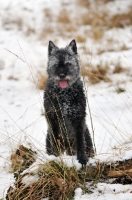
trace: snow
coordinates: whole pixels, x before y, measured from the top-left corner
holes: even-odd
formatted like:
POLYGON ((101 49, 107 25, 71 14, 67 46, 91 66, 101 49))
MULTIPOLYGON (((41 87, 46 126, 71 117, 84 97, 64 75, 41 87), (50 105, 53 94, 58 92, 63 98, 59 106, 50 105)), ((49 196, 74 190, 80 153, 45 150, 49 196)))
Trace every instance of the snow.
MULTIPOLYGON (((45 152, 45 139, 47 127, 46 121, 44 116, 43 103, 43 92, 37 88, 38 79, 38 75, 46 73, 47 57, 47 47, 50 34, 46 39, 42 41, 38 39, 41 32, 46 24, 44 24, 45 19, 43 15, 44 9, 52 9, 52 13, 56 14, 61 7, 61 1, 57 0, 52 1, 46 0, 40 0, 36 2, 32 0, 28 1, 24 0, 14 1, 8 0, 4 1, 0 0, 0 56, 0 137, 0 189, 0 198, 4 198, 7 190, 14 181, 13 175, 10 172, 10 154, 21 144, 34 148, 38 153, 36 162, 28 169, 23 173, 34 171, 38 169, 38 165, 48 160, 56 159, 59 161, 60 158, 56 158, 53 156, 48 156, 45 152)), ((112 29, 106 31, 104 36, 101 40, 96 42, 91 39, 87 39, 86 46, 92 51, 92 55, 82 55, 81 44, 78 44, 80 53, 83 59, 87 60, 94 65, 100 62, 100 61, 110 63, 111 67, 120 60, 122 66, 130 69, 129 73, 124 73, 117 75, 109 74, 113 82, 107 83, 102 82, 96 85, 86 84, 87 96, 92 117, 94 133, 94 139, 97 153, 94 158, 88 161, 93 164, 98 160, 102 162, 109 162, 119 160, 126 160, 132 158, 132 134, 131 129, 132 125, 131 121, 132 117, 132 102, 131 98, 132 90, 132 26, 122 29, 112 29), (124 88, 125 92, 119 94, 115 91, 120 87, 124 88), (119 49, 124 43, 128 48, 128 50, 122 51, 119 49), (105 49, 105 52, 100 55, 97 54, 99 48, 105 49), (108 41, 111 37, 113 40, 109 45, 108 41)), ((80 188, 75 189, 74 200, 96 199, 100 200, 111 199, 128 200, 132 199, 132 186, 130 185, 99 183, 94 185, 93 194, 84 194, 80 188)), ((120 1, 108 2, 109 9, 113 14, 117 12, 124 12, 132 5, 132 1, 120 1)), ((76 159, 77 158, 64 155, 63 159, 69 167, 75 165, 78 170, 81 166, 76 159)), ((74 38, 63 39, 57 35, 57 44, 61 47, 66 46, 69 41, 74 38)), ((88 106, 87 108, 87 123, 92 134, 92 126, 88 106)), ((31 182, 37 180, 37 176, 33 177, 26 177, 23 181, 27 182, 27 178, 31 182)), ((69 1, 63 1, 63 5, 67 5, 69 1)), ((69 9, 72 9, 73 0, 69 9)))
POLYGON ((96 189, 94 189, 94 193, 89 195, 87 194, 82 194, 82 192, 80 188, 78 188, 75 190, 75 194, 74 199, 77 200, 86 200, 88 199, 93 200, 97 199, 100 200, 105 199, 109 200, 113 199, 111 200, 116 200, 117 198, 121 200, 131 200, 132 196, 131 191, 132 193, 132 187, 129 185, 122 186, 121 184, 112 184, 100 183, 96 185, 96 189))

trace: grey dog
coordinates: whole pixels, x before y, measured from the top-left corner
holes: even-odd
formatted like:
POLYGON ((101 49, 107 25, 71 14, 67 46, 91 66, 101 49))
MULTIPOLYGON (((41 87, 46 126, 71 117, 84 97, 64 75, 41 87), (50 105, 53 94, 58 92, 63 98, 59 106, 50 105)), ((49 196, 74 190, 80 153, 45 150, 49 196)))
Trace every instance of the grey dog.
POLYGON ((48 77, 44 94, 44 106, 46 113, 46 117, 48 124, 48 129, 46 141, 46 148, 49 155, 53 154, 53 155, 57 156, 66 151, 68 155, 73 155, 77 154, 77 158, 82 165, 86 165, 89 157, 94 154, 93 146, 90 134, 85 121, 86 113, 86 100, 83 87, 83 83, 80 79, 80 68, 77 51, 76 41, 72 40, 69 45, 64 48, 58 48, 53 42, 49 41, 48 52, 48 65, 47 69, 48 77))

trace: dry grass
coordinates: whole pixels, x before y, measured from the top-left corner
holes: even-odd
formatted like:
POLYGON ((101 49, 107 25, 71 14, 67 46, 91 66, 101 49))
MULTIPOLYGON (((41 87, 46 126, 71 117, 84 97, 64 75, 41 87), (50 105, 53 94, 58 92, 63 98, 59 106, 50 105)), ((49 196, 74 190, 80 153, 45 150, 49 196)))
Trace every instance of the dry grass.
POLYGON ((12 153, 10 159, 12 164, 11 167, 11 171, 14 172, 18 171, 21 172, 30 166, 35 160, 35 156, 36 152, 31 150, 32 149, 27 148, 22 145, 20 145, 15 152, 16 153, 12 153))
POLYGON ((28 27, 26 31, 25 30, 25 35, 28 36, 32 35, 30 34, 35 34, 35 29, 31 27, 28 27))
POLYGON ((86 37, 82 36, 84 35, 79 35, 79 33, 76 37, 77 42, 81 43, 85 43, 86 41, 86 37))
MULTIPOLYGON (((102 46, 97 49, 97 54, 99 55, 104 53, 105 52, 111 52, 124 51, 129 50, 129 48, 124 44, 123 43, 120 47, 119 45, 119 49, 117 49, 116 51, 114 46, 115 45, 109 46, 110 42, 109 42, 107 42, 107 47, 104 47, 102 46)), ((112 43, 114 44, 114 40, 113 42, 110 43, 112 43)), ((97 40, 96 37, 95 40, 97 40)))
POLYGON ((129 11, 126 13, 117 14, 113 16, 112 17, 110 23, 111 21, 110 27, 124 28, 126 26, 132 25, 132 7, 130 7, 129 11))
MULTIPOLYGON (((43 29, 41 33, 38 34, 41 35, 37 37, 41 40, 47 39, 45 38, 50 35, 50 37, 53 32, 54 36, 62 35, 61 36, 68 35, 65 33, 70 33, 70 37, 71 37, 71 33, 77 32, 76 35, 80 33, 77 31, 81 28, 85 29, 85 26, 89 25, 91 29, 90 32, 92 32, 91 37, 96 40, 97 40, 103 37, 104 30, 115 27, 120 28, 124 27, 127 25, 132 25, 132 7, 130 7, 128 12, 112 15, 111 14, 106 8, 105 4, 114 0, 105 0, 95 1, 95 3, 90 3, 93 1, 87 0, 78 0, 74 2, 74 8, 73 14, 69 9, 69 8, 62 4, 62 8, 58 10, 58 15, 54 14, 53 13, 51 9, 44 9, 43 12, 43 21, 41 22, 43 26, 46 25, 43 29), (69 25, 66 28, 65 25, 69 25)), ((16 19, 10 19, 5 17, 5 18, 2 23, 5 28, 10 29, 10 25, 16 25, 19 31, 20 30, 21 30, 28 36, 32 34, 36 35, 38 32, 37 27, 30 27, 30 25, 25 24, 24 20, 20 17, 16 19)), ((86 35, 84 38, 88 37, 86 35)))
MULTIPOLYGON (((63 162, 51 161, 41 165, 40 166, 38 172, 39 180, 32 183, 26 185, 22 183, 22 179, 24 178, 24 175, 17 174, 19 175, 15 177, 17 179, 16 180, 14 184, 14 188, 10 187, 7 192, 6 200, 40 200, 44 198, 48 197, 49 200, 63 200, 72 199, 74 195, 74 190, 79 187, 80 187, 84 190, 82 191, 88 192, 88 190, 85 185, 85 173, 82 172, 84 171, 77 171, 75 167, 68 168, 63 162)), ((29 178, 32 174, 28 174, 29 178)))
POLYGON ((3 25, 5 28, 6 29, 11 29, 10 26, 11 24, 12 26, 12 24, 17 26, 18 30, 22 30, 23 28, 24 23, 23 25, 23 19, 20 17, 19 17, 15 19, 13 19, 8 17, 3 20, 3 25))
POLYGON ((47 36, 51 35, 54 31, 53 31, 52 27, 44 27, 40 34, 39 35, 38 39, 44 41, 45 40, 47 36))
POLYGON ((37 86, 40 90, 44 90, 46 86, 47 76, 45 75, 39 74, 38 77, 38 82, 37 86))
POLYGON ((72 36, 74 39, 75 36, 73 35, 76 35, 77 30, 77 26, 70 24, 72 23, 65 24, 59 23, 57 26, 56 30, 59 36, 59 37, 63 38, 64 41, 66 39, 67 41, 68 37, 70 41, 72 36))
POLYGON ((114 74, 116 73, 120 74, 118 73, 127 72, 129 71, 129 68, 126 68, 122 67, 122 65, 120 61, 118 61, 115 65, 114 63, 114 68, 113 72, 114 74))
POLYGON ((98 48, 97 53, 99 55, 104 53, 108 50, 102 48, 98 48))
POLYGON ((100 82, 101 81, 110 82, 110 80, 107 76, 109 69, 109 67, 107 63, 104 65, 106 66, 98 65, 96 67, 90 66, 86 68, 84 67, 82 67, 82 76, 84 77, 88 77, 88 78, 90 82, 90 83, 95 84, 100 82))
POLYGON ((129 49, 124 43, 120 48, 121 51, 124 51, 129 49))
MULTIPOLYGON (((119 177, 117 176, 111 175, 113 171, 118 173, 122 172, 123 175, 128 176, 127 172, 125 172, 126 168, 131 170, 132 164, 132 159, 123 162, 118 161, 112 164, 108 164, 105 162, 101 164, 98 160, 93 167, 90 165, 83 169, 77 171, 75 167, 70 168, 66 166, 62 160, 60 162, 53 160, 45 163, 38 166, 38 170, 33 171, 29 173, 21 174, 23 170, 23 166, 19 167, 19 171, 15 171, 14 175, 15 179, 14 185, 9 187, 8 192, 7 190, 6 200, 40 200, 48 197, 49 200, 69 200, 74 198, 74 192, 77 187, 81 188, 83 192, 91 193, 91 192, 86 185, 86 182, 92 181, 91 185, 100 181, 102 177, 104 182, 105 178, 108 182, 108 178, 119 177), (29 182, 30 177, 32 177, 32 182, 29 182), (26 183, 22 180, 26 177, 26 183), (34 176, 37 176, 37 179, 33 179, 34 176)), ((22 152, 23 158, 28 155, 29 158, 29 149, 22 146, 22 148, 18 148, 20 155, 20 149, 22 152)), ((131 176, 125 184, 132 184, 131 176)), ((24 170, 30 166, 25 163, 24 170)), ((116 183, 118 183, 118 178, 117 181, 116 183)))
POLYGON ((47 8, 48 9, 44 9, 44 16, 50 20, 52 19, 52 14, 51 10, 47 8))
POLYGON ((89 7, 90 3, 90 1, 88 0, 77 0, 77 3, 78 5, 86 8, 87 7, 89 7))
POLYGON ((18 27, 19 30, 22 30, 23 25, 23 21, 22 18, 17 18, 16 23, 18 27))
POLYGON ((102 0, 104 4, 105 3, 109 3, 107 2, 115 1, 113 0, 102 0))
POLYGON ((107 25, 108 19, 109 16, 107 11, 103 10, 101 12, 97 12, 97 8, 89 8, 89 9, 86 13, 82 13, 81 16, 81 25, 89 25, 95 28, 99 28, 107 25))
POLYGON ((98 40, 102 39, 104 34, 104 30, 100 28, 96 29, 98 28, 93 28, 92 31, 92 37, 94 40, 98 40))
MULTIPOLYGON (((65 24, 64 29, 66 32, 70 32, 71 33, 72 32, 76 32, 77 31, 77 27, 71 24, 65 24)), ((70 37, 71 39, 71 36, 70 37)))
POLYGON ((71 22, 69 14, 66 9, 62 9, 59 14, 58 17, 57 22, 64 24, 67 24, 71 22))
MULTIPOLYGON (((80 10, 80 12, 76 13, 76 15, 69 10, 69 8, 62 4, 62 8, 58 11, 58 15, 54 14, 53 14, 51 9, 44 9, 43 14, 43 21, 44 19, 43 27, 44 25, 43 29, 40 34, 39 32, 38 39, 43 41, 47 39, 47 37, 55 36, 58 37, 58 35, 64 38, 71 38, 72 33, 77 35, 77 41, 81 43, 86 41, 86 37, 90 37, 95 40, 98 40, 102 38, 106 29, 117 27, 117 28, 124 27, 127 25, 132 25, 132 9, 131 7, 127 13, 125 13, 117 14, 113 16, 111 13, 106 10, 105 4, 112 0, 105 0, 95 1, 95 4, 91 3, 91 1, 87 0, 76 0, 78 1, 74 2, 74 7, 75 11, 76 11, 80 10), (84 36, 80 36, 79 31, 82 27, 83 31, 88 24, 90 26, 90 30, 88 34, 89 35, 87 35, 84 30, 84 36), (83 7, 83 11, 81 12, 82 7, 83 7)), ((25 35, 28 36, 32 34, 37 34, 38 30, 36 30, 36 27, 27 27, 27 24, 26 27, 26 32, 25 29, 25 25, 22 18, 12 21, 8 20, 10 19, 5 19, 3 23, 5 27, 6 25, 8 28, 10 24, 16 24, 16 25, 19 30, 23 30, 25 35)))
POLYGON ((7 77, 9 81, 10 80, 13 80, 18 81, 18 78, 13 75, 11 75, 7 77))
MULTIPOLYGON (((89 65, 89 66, 82 64, 81 73, 83 77, 88 77, 88 79, 91 84, 95 84, 100 82, 101 81, 107 82, 111 82, 110 78, 108 77, 110 68, 110 63, 109 65, 107 62, 103 65, 100 63, 100 64, 96 66, 89 65)), ((111 64, 114 65, 114 69, 112 73, 114 74, 117 73, 129 72, 131 70, 128 68, 124 68, 119 60, 116 64, 112 64, 111 62, 111 64)))
MULTIPOLYGON (((88 7, 90 4, 90 0, 77 0, 77 2, 80 6, 84 7, 88 7)), ((104 0, 100 1, 103 3, 107 3, 113 1, 115 0, 113 0, 104 0)))
POLYGON ((92 7, 90 3, 88 8, 85 13, 81 13, 81 18, 80 16, 81 21, 80 25, 89 25, 93 28, 99 29, 104 27, 111 28, 117 27, 118 28, 122 28, 129 25, 132 25, 132 7, 130 7, 128 12, 119 14, 116 14, 112 16, 110 14, 107 10, 103 9, 102 8, 101 12, 98 12, 99 9, 97 8, 100 7, 100 9, 102 4, 103 6, 104 2, 103 0, 99 2, 101 3, 100 5, 98 1, 95 6, 96 7, 92 7))
POLYGON ((116 92, 119 94, 120 93, 125 92, 125 89, 121 87, 117 87, 119 88, 116 88, 116 92))

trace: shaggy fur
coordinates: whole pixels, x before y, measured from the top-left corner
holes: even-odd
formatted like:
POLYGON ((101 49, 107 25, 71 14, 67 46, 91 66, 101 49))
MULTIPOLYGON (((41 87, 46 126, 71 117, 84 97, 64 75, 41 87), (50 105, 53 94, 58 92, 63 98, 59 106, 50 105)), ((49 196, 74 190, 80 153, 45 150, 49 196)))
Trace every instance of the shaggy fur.
POLYGON ((46 113, 46 116, 48 124, 48 131, 46 141, 46 148, 48 154, 54 154, 56 157, 65 151, 70 155, 74 155, 77 154, 77 158, 82 165, 86 165, 89 156, 94 153, 93 148, 92 141, 85 121, 86 111, 86 99, 84 93, 82 81, 80 79, 80 68, 78 59, 76 43, 73 39, 70 44, 65 48, 60 49, 56 46, 55 46, 53 42, 49 41, 48 54, 48 65, 47 70, 48 74, 48 78, 44 95, 44 105, 46 113))

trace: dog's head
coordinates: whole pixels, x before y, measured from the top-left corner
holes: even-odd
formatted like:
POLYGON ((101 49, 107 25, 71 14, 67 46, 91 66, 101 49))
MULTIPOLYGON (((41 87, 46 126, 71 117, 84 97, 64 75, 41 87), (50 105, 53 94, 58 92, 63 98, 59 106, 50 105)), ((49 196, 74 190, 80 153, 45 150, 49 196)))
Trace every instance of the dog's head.
POLYGON ((63 89, 68 87, 72 85, 78 79, 80 72, 80 68, 78 58, 76 42, 75 40, 72 40, 69 45, 64 48, 58 48, 53 42, 49 41, 48 52, 48 66, 47 70, 49 78, 50 80, 51 78, 53 82, 54 80, 54 84, 63 89))

